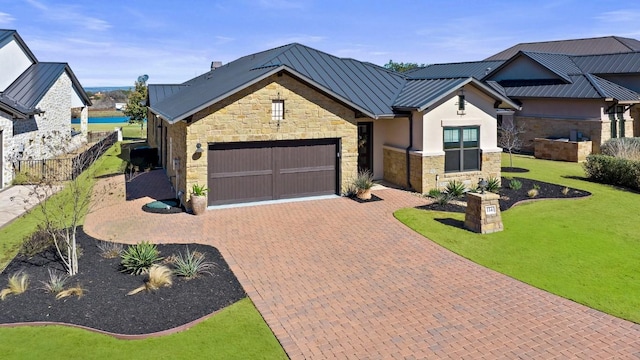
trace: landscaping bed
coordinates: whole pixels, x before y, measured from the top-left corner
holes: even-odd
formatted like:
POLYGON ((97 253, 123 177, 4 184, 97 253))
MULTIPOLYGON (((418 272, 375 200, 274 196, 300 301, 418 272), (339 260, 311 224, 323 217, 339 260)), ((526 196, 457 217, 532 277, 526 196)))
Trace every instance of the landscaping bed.
MULTIPOLYGON (((532 201, 546 199, 579 198, 592 195, 590 192, 549 183, 525 178, 515 177, 502 177, 501 182, 501 187, 498 192, 500 196, 499 202, 501 211, 505 211, 519 203, 525 201, 532 201), (521 183, 520 189, 514 189, 510 187, 510 183, 513 178, 521 183), (531 197, 528 192, 535 187, 538 195, 531 197)), ((466 209, 463 199, 455 200, 445 204, 441 204, 437 202, 420 207, 421 209, 451 212, 457 212, 464 213, 466 209)))
POLYGON ((246 297, 244 290, 218 251, 214 247, 197 244, 182 245, 168 244, 157 246, 161 256, 166 258, 172 255, 185 254, 187 250, 205 254, 205 260, 214 264, 210 274, 203 274, 191 280, 173 276, 173 285, 149 292, 145 291, 134 295, 126 294, 144 284, 146 275, 132 275, 121 272, 120 258, 103 258, 98 247, 99 241, 85 234, 80 229, 77 241, 82 249, 82 254, 79 259, 79 273, 67 280, 66 288, 78 285, 85 291, 81 297, 72 296, 56 300, 55 294, 45 292, 43 283, 49 279, 48 269, 54 269, 60 274, 64 273, 63 265, 58 261, 54 250, 49 250, 29 258, 22 255, 17 255, 0 275, 0 288, 6 287, 9 276, 20 270, 29 275, 29 286, 26 292, 18 295, 10 295, 0 302, 0 323, 35 322, 60 322, 79 325, 120 334, 146 334, 175 328, 215 312, 246 297))

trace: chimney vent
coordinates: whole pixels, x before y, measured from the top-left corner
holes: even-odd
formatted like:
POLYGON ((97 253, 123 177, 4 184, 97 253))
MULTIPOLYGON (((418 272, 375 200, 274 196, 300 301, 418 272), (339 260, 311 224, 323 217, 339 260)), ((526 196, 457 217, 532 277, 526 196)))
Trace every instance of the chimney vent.
POLYGON ((211 66, 211 70, 215 70, 215 69, 220 67, 222 66, 222 62, 220 61, 212 61, 211 66))

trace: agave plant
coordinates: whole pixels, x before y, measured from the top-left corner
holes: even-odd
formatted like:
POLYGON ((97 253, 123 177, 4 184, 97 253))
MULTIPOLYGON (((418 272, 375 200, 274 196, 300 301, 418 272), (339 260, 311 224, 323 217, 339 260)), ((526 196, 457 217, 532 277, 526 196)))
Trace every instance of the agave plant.
POLYGON ((159 252, 156 245, 148 242, 143 242, 133 245, 131 245, 122 253, 121 258, 122 271, 137 275, 147 272, 153 264, 162 260, 163 258, 159 256, 159 252))

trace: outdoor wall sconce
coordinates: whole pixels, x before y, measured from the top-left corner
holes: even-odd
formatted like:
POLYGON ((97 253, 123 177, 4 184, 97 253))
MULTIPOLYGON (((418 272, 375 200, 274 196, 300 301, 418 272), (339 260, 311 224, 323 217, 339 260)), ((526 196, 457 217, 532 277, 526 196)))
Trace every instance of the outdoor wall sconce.
POLYGON ((204 151, 203 147, 202 149, 202 145, 201 143, 197 143, 196 146, 196 151, 194 152, 199 153, 203 153, 204 151))

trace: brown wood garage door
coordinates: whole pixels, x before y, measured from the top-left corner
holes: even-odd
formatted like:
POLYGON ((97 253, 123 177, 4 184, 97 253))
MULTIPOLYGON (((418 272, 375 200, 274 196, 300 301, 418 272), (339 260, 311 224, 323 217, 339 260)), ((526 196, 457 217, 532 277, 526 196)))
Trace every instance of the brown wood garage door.
POLYGON ((209 205, 215 205, 325 195, 338 194, 338 151, 339 143, 337 139, 324 139, 320 140, 309 140, 231 143, 209 144, 208 169, 209 205))

